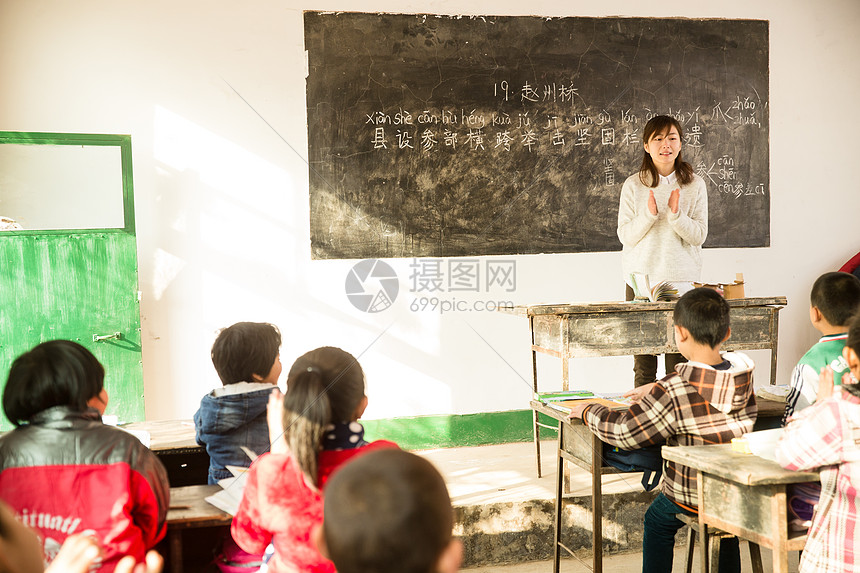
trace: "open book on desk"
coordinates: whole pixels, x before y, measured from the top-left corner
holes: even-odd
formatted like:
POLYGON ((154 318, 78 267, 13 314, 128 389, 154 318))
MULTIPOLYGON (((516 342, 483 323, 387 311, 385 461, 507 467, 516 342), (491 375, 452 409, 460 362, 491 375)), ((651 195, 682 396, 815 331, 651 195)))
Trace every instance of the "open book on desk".
MULTIPOLYGON (((218 482, 222 489, 216 493, 204 499, 212 505, 231 515, 235 515, 242 498, 247 479, 248 469, 249 468, 229 465, 225 467, 229 470, 233 477, 223 479, 218 482)), ((242 446, 242 450, 248 455, 252 462, 257 458, 256 454, 246 447, 242 446)))
POLYGON ((565 413, 569 413, 573 406, 584 404, 598 404, 614 410, 627 410, 632 402, 631 398, 625 398, 621 396, 613 396, 610 398, 601 397, 596 395, 592 397, 582 398, 558 402, 545 402, 547 406, 565 413))
POLYGON ((682 295, 693 288, 692 282, 688 281, 671 281, 663 280, 652 286, 651 287, 648 275, 644 273, 631 273, 628 281, 634 293, 634 300, 638 300, 655 302, 660 301, 673 301, 678 299, 682 295))

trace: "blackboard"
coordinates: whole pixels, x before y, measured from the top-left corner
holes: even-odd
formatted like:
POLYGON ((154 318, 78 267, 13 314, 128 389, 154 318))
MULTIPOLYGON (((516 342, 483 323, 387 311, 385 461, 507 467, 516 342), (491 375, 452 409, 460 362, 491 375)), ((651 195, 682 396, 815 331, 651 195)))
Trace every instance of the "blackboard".
POLYGON ((706 180, 709 198, 709 234, 705 247, 765 247, 770 241, 768 22, 759 20, 626 18, 457 16, 306 12, 303 19, 308 62, 307 99, 311 247, 315 259, 453 256, 614 251, 622 248, 616 234, 619 194, 625 178, 638 171, 644 153, 641 138, 645 122, 658 113, 675 116, 685 129, 683 155, 706 180))

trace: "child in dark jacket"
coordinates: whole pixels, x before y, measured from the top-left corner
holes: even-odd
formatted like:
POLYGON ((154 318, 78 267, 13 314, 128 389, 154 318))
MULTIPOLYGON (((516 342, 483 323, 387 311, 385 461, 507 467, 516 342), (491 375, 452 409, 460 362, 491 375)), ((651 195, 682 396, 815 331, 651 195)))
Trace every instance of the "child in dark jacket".
POLYGON ((194 417, 197 443, 205 447, 210 459, 208 484, 217 484, 219 480, 232 477, 226 465, 249 467, 251 460, 241 448, 246 447, 259 455, 269 450, 269 437, 266 412, 270 394, 275 390, 282 370, 280 358, 281 335, 276 326, 266 323, 240 322, 220 331, 211 350, 212 361, 223 385, 204 396, 194 417))

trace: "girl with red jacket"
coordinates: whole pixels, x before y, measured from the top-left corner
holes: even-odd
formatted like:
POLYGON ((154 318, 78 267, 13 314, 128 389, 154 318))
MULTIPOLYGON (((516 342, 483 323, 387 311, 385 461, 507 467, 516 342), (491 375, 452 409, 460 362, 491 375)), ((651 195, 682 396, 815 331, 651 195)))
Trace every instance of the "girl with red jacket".
POLYGON ((268 565, 268 573, 299 571, 315 573, 335 573, 334 564, 320 554, 310 538, 311 530, 323 520, 323 489, 329 477, 339 466, 358 455, 373 449, 398 446, 388 441, 367 442, 363 439, 364 429, 357 421, 367 406, 364 374, 356 359, 349 353, 335 347, 323 347, 306 353, 295 361, 287 377, 287 391, 283 398, 277 390, 273 391, 269 403, 269 423, 272 445, 271 452, 261 456, 251 465, 241 503, 231 525, 232 538, 247 553, 262 554, 271 542, 275 551, 268 565))

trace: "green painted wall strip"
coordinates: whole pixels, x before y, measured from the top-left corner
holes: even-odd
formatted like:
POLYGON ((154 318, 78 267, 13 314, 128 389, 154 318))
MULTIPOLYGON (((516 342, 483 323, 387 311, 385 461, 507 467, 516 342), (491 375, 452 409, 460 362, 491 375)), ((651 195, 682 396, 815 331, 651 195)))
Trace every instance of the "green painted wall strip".
MULTIPOLYGON (((533 440, 532 419, 532 410, 515 410, 509 411, 462 415, 423 416, 373 420, 360 420, 366 431, 365 438, 369 441, 384 439, 396 442, 402 449, 415 450, 471 446, 529 441, 533 440)), ((555 434, 549 430, 541 429, 541 438, 554 438, 555 434)), ((541 417, 545 423, 553 423, 551 419, 541 417)))

